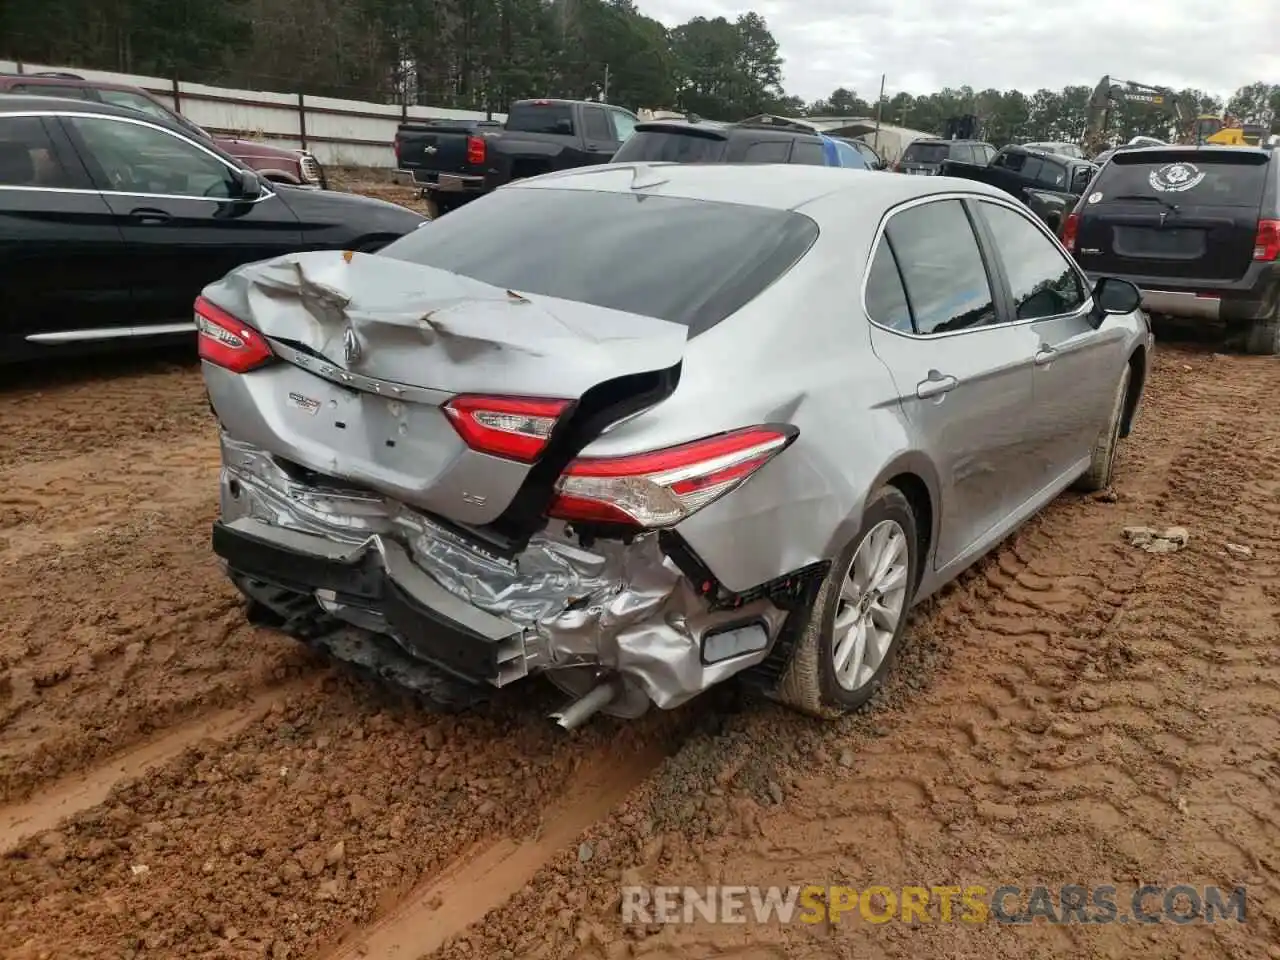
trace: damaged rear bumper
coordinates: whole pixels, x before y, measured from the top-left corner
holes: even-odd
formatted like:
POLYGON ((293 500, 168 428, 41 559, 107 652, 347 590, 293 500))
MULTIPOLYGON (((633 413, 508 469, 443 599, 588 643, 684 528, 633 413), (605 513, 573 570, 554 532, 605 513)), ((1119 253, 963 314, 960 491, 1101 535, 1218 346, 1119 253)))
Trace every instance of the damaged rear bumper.
MULTIPOLYGON (((622 690, 605 711, 633 717, 653 703, 662 708, 674 708, 717 683, 766 659, 780 633, 786 612, 764 596, 730 609, 713 609, 659 547, 657 535, 640 536, 629 544, 600 541, 585 550, 554 522, 513 559, 499 557, 420 512, 371 491, 345 488, 340 481, 292 472, 263 450, 222 436, 221 517, 213 531, 213 546, 239 584, 251 579, 315 603, 316 612, 357 631, 388 636, 411 657, 471 683, 499 687, 544 670, 554 680, 590 673, 619 682, 622 690)), ((580 680, 560 686, 582 694, 580 680)))

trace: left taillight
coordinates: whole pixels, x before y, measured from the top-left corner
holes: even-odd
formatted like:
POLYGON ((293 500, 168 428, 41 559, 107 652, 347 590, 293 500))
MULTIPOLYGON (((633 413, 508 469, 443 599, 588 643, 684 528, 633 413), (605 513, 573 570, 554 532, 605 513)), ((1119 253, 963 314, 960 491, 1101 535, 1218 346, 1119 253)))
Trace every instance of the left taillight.
POLYGON ((1079 214, 1072 212, 1064 220, 1061 232, 1061 241, 1064 247, 1073 255, 1076 251, 1076 247, 1080 218, 1079 214))
POLYGON ((795 428, 779 426, 757 426, 718 435, 650 453, 608 458, 584 458, 573 461, 560 477, 548 515, 561 520, 613 524, 646 529, 672 526, 743 484, 798 436, 795 428))
POLYGON ((475 166, 483 165, 486 160, 486 144, 483 138, 475 136, 469 136, 466 141, 466 152, 467 164, 475 166))
POLYGON ((249 326, 203 297, 198 297, 194 305, 194 319, 197 330, 198 353, 201 359, 236 373, 245 373, 263 366, 273 358, 272 350, 264 337, 249 326))

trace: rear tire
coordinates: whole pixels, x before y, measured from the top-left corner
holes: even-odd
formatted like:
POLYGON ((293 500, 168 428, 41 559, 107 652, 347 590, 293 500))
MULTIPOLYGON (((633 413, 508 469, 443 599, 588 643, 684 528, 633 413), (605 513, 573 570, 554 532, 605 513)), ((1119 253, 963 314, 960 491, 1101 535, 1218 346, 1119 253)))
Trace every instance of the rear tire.
POLYGON ((1253 321, 1248 329, 1245 344, 1246 352, 1250 354, 1271 356, 1280 355, 1280 316, 1266 319, 1253 321))
POLYGON ((914 514, 905 496, 896 488, 888 485, 875 493, 866 509, 858 536, 831 566, 811 605, 791 614, 798 619, 787 627, 796 631, 797 643, 775 699, 801 712, 823 719, 835 719, 864 705, 879 688, 895 661, 918 578, 920 547, 914 514), (867 576, 868 565, 887 564, 881 577, 867 576), (842 654, 843 669, 837 668, 837 654, 842 654), (861 625, 862 641, 856 636, 861 625))
POLYGON ((1110 486, 1113 477, 1115 457, 1119 443, 1131 377, 1131 369, 1127 363, 1117 386, 1110 417, 1096 440, 1089 469, 1075 482, 1074 488, 1083 492, 1095 492, 1103 490, 1110 486))

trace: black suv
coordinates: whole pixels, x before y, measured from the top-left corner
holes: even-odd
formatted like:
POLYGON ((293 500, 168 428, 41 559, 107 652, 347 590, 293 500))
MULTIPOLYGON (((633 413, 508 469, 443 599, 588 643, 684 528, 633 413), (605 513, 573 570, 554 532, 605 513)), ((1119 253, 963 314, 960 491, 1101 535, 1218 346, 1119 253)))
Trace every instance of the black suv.
POLYGON ((821 136, 806 124, 781 118, 757 119, 736 123, 720 123, 691 116, 681 120, 660 120, 637 123, 633 134, 613 156, 612 162, 749 163, 845 166, 860 169, 869 167, 860 152, 849 144, 829 138, 838 145, 839 162, 833 163, 821 136))
POLYGON ((1210 146, 1169 146, 1122 150, 1110 158, 1062 226, 1062 240, 1089 276, 1122 276, 1143 289, 1143 305, 1149 313, 1224 321, 1230 335, 1240 334, 1249 353, 1280 355, 1280 155, 1272 148, 1210 146))
POLYGON ((910 143, 892 168, 895 172, 920 175, 939 175, 943 162, 948 160, 986 166, 997 153, 993 145, 984 141, 958 139, 950 140, 938 138, 921 138, 910 143))

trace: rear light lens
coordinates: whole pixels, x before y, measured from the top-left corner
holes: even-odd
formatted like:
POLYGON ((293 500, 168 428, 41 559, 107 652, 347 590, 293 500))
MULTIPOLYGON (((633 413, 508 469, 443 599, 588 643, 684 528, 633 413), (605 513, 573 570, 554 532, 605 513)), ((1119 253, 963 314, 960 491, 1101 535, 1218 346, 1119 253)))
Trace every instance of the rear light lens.
POLYGON ((1254 261, 1269 262, 1280 260, 1280 220, 1260 220, 1258 225, 1253 256, 1254 261))
POLYGON ((443 408, 456 430, 470 449, 505 459, 528 463, 536 461, 546 447, 555 425, 573 401, 555 399, 460 395, 451 399, 443 408))
POLYGON ((468 136, 466 143, 466 149, 467 163, 471 165, 483 165, 486 160, 486 145, 483 138, 472 136, 468 136))
POLYGON ((654 452, 620 457, 579 459, 570 464, 557 483, 556 496, 548 512, 551 517, 569 521, 605 523, 644 528, 670 527, 744 483, 745 481, 793 441, 798 432, 788 427, 759 426, 727 433, 654 452))
POLYGON ((401 139, 397 136, 393 141, 393 150, 397 166, 399 165, 401 158, 401 139))
POLYGON ((1061 240, 1065 248, 1074 255, 1076 251, 1077 238, 1080 218, 1078 214, 1073 212, 1067 215, 1063 224, 1061 234, 1061 240))
POLYGON ((194 311, 199 357, 203 360, 236 373, 245 373, 262 366, 272 359, 273 353, 265 338, 258 332, 203 297, 195 300, 194 311))

